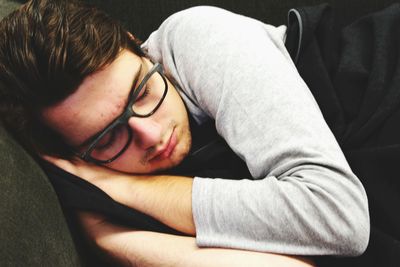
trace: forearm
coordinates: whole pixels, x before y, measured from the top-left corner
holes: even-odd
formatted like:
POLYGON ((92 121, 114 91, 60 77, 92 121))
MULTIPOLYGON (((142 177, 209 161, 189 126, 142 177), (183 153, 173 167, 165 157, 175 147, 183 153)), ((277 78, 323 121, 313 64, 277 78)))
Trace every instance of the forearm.
MULTIPOLYGON (((304 183, 297 181, 296 177, 285 177, 284 181, 271 177, 256 181, 246 180, 239 181, 220 179, 210 180, 205 187, 193 186, 193 179, 179 176, 134 176, 122 174, 117 174, 106 180, 103 190, 117 201, 151 216, 171 227, 184 233, 197 236, 197 245, 211 247, 215 246, 254 250, 306 255, 315 254, 359 254, 364 248, 366 233, 362 203, 355 201, 357 192, 349 181, 347 187, 337 186, 340 176, 335 183, 335 174, 330 174, 323 187, 318 186, 318 182, 304 183), (194 214, 197 221, 198 230, 194 224, 194 214), (299 240, 295 245, 290 242, 294 239, 299 240), (328 229, 339 229, 333 233, 328 229), (349 209, 354 214, 347 214, 349 209), (312 238, 318 236, 318 241, 312 238)), ((327 176, 325 169, 310 171, 311 166, 305 170, 304 179, 308 180, 315 176, 317 180, 327 176)), ((199 179, 203 185, 204 179, 199 179)))
POLYGON ((123 174, 116 174, 110 179, 103 179, 100 181, 94 181, 94 183, 110 195, 115 200, 130 207, 140 211, 151 216, 169 226, 181 232, 191 235, 195 235, 195 229, 192 211, 192 187, 193 179, 188 177, 174 176, 135 176, 123 174))
POLYGON ((138 231, 114 225, 109 223, 103 219, 96 220, 96 215, 85 213, 81 213, 80 217, 84 227, 89 237, 95 241, 96 245, 124 266, 185 266, 202 267, 217 266, 221 267, 226 266, 232 267, 241 266, 312 266, 310 261, 303 258, 299 258, 273 254, 247 251, 216 248, 201 249, 196 246, 194 237, 176 236, 172 235, 152 232, 138 231))
POLYGON ((263 251, 304 255, 358 255, 365 250, 369 235, 368 212, 365 208, 364 199, 352 182, 332 173, 321 167, 311 166, 304 166, 304 170, 298 171, 296 175, 276 178, 272 176, 259 180, 247 180, 235 181, 223 179, 195 179, 193 186, 193 212, 196 223, 196 236, 198 245, 204 247, 212 247, 216 246, 263 251))
MULTIPOLYGON (((216 248, 198 248, 195 244, 195 239, 192 237, 186 237, 169 235, 151 232, 126 232, 124 236, 117 237, 117 239, 123 239, 129 240, 130 245, 126 248, 125 257, 127 259, 134 256, 137 266, 175 266, 209 267, 216 266, 223 267, 261 266, 310 266, 312 265, 293 257, 264 253, 216 248)), ((114 242, 121 242, 118 240, 114 240, 114 242)))

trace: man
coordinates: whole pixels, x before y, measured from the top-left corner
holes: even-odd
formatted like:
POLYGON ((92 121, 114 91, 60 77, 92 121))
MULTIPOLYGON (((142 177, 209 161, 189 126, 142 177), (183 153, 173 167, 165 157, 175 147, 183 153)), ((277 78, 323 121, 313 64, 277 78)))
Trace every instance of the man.
MULTIPOLYGON (((298 255, 360 255, 368 244, 369 226, 367 199, 362 185, 350 169, 309 90, 298 74, 284 46, 285 27, 275 27, 216 8, 204 7, 187 10, 171 16, 140 48, 135 38, 102 13, 72 1, 31 1, 1 23, 0 54, 1 80, 11 90, 2 92, 2 117, 6 125, 28 150, 79 176, 100 188, 116 201, 147 214, 179 232, 196 237, 196 244, 201 247, 223 247, 266 252, 253 254, 242 251, 234 252, 243 257, 255 257, 269 263, 290 264, 305 264, 294 259, 266 253, 298 255), (180 165, 187 156, 195 153, 192 147, 192 129, 214 119, 216 129, 232 149, 247 165, 251 175, 236 180, 164 175, 163 171, 180 165)), ((175 257, 186 248, 210 254, 211 265, 231 250, 196 250, 193 238, 137 231, 113 225, 100 215, 79 212, 83 226, 98 245, 120 260, 138 262, 142 265, 168 263, 186 266, 194 264, 199 253, 190 253, 188 257, 175 257), (164 243, 163 249, 155 251, 154 244, 164 243)), ((225 263, 231 266, 239 261, 224 256, 225 263)))

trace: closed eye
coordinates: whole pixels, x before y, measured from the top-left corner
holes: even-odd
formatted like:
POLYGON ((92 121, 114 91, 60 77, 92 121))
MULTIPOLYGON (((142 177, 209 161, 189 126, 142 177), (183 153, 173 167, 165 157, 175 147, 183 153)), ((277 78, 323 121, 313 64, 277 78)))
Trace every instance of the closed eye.
POLYGON ((115 133, 119 130, 116 128, 115 128, 108 133, 99 141, 95 147, 95 150, 105 150, 109 148, 113 145, 116 140, 117 133, 115 133))
POLYGON ((142 100, 148 96, 150 92, 150 89, 147 85, 142 91, 141 95, 137 98, 135 102, 141 101, 142 100))

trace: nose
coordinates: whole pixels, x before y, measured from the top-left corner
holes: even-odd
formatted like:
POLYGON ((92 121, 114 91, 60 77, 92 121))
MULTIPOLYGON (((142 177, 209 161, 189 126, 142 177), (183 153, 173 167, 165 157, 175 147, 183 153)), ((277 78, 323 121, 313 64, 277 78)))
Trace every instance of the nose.
POLYGON ((150 117, 146 118, 131 117, 128 122, 129 125, 133 131, 133 140, 136 144, 138 146, 143 149, 148 149, 156 145, 161 142, 162 138, 162 126, 150 117))

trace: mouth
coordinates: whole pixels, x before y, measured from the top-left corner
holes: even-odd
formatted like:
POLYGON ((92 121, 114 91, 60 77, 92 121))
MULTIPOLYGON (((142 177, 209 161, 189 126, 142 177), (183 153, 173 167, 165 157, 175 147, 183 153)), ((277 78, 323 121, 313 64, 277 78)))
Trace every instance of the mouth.
POLYGON ((177 139, 175 131, 175 128, 173 128, 172 132, 168 140, 165 144, 165 145, 155 152, 155 153, 149 160, 149 162, 153 162, 167 159, 168 158, 172 155, 175 149, 177 143, 177 139))

